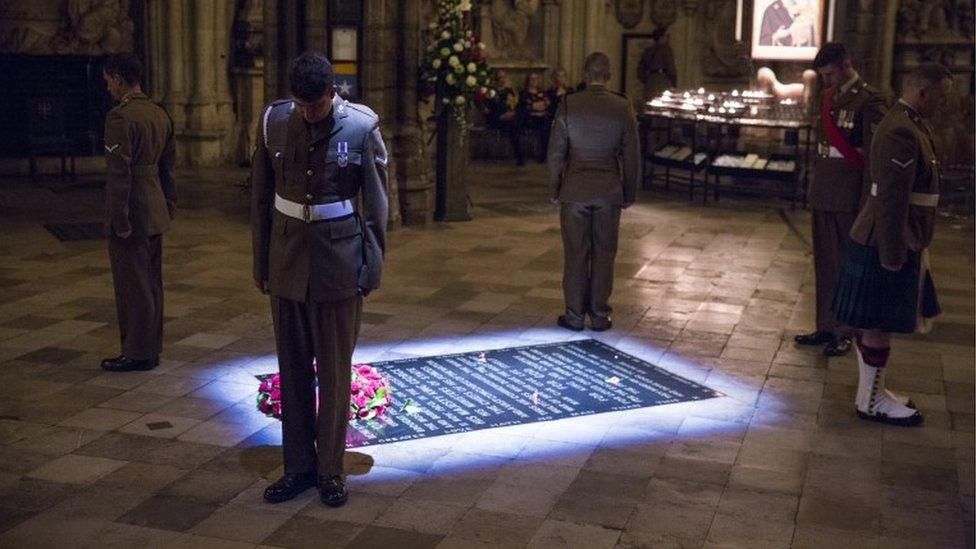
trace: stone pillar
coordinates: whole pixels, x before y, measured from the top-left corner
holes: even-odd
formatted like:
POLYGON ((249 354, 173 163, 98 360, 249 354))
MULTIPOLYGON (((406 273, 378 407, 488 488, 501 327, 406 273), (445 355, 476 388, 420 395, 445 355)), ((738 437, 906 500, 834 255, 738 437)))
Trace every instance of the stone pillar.
MULTIPOLYGON (((690 88, 699 86, 703 79, 701 63, 701 50, 702 38, 700 34, 700 26, 697 19, 699 4, 698 0, 682 0, 680 6, 678 17, 669 32, 672 43, 672 49, 675 53, 678 70, 678 88, 690 88)), ((730 21, 729 25, 734 25, 734 21, 730 21)))
POLYGON ((163 17, 149 19, 159 26, 149 36, 157 36, 162 46, 159 60, 161 81, 153 96, 162 102, 174 121, 174 133, 179 136, 184 133, 186 125, 186 113, 185 109, 187 100, 186 83, 183 60, 184 42, 185 6, 183 2, 158 0, 159 11, 164 12, 163 17))
POLYGON ((250 159, 256 137, 257 125, 266 102, 264 92, 263 21, 263 0, 245 0, 240 6, 235 18, 234 29, 232 74, 233 78, 233 93, 236 105, 237 125, 233 157, 235 163, 244 164, 250 159))
POLYGON ((542 11, 543 9, 543 59, 552 69, 563 68, 567 68, 562 66, 560 57, 561 21, 561 0, 543 0, 542 11))
POLYGON ((319 0, 306 3, 304 16, 305 24, 305 33, 304 48, 316 50, 322 52, 328 52, 328 34, 327 29, 328 21, 326 0, 319 0))
POLYGON ((437 126, 436 204, 433 218, 439 221, 470 221, 471 217, 468 209, 469 199, 467 180, 467 167, 470 157, 467 135, 463 135, 451 109, 445 109, 439 118, 437 126))
POLYGON ((559 41, 560 45, 558 63, 562 67, 567 70, 567 76, 570 83, 574 85, 580 80, 581 74, 581 68, 572 46, 579 41, 574 39, 577 35, 574 31, 576 3, 569 3, 559 9, 559 41))
POLYGON ((212 70, 216 79, 216 94, 215 101, 218 123, 222 131, 222 139, 220 145, 220 161, 226 161, 232 157, 240 132, 236 131, 237 125, 234 102, 230 94, 231 44, 231 31, 234 19, 234 0, 215 0, 216 4, 215 21, 216 25, 213 46, 214 50, 212 70))
POLYGON ((428 157, 421 129, 421 118, 418 106, 417 71, 424 46, 420 38, 424 23, 422 19, 421 0, 398 0, 397 43, 396 81, 397 85, 395 125, 393 131, 391 158, 395 160, 396 167, 395 174, 391 169, 391 180, 395 180, 398 193, 398 211, 404 224, 411 225, 427 224, 432 218, 433 191, 429 171, 428 157))
POLYGON ((185 162, 190 165, 211 165, 221 162, 221 139, 223 135, 218 125, 217 90, 216 72, 220 70, 216 60, 217 5, 220 0, 207 0, 199 2, 188 2, 190 18, 186 26, 190 32, 189 48, 184 53, 183 60, 189 68, 191 93, 187 105, 187 117, 186 128, 182 137, 185 153, 185 162))

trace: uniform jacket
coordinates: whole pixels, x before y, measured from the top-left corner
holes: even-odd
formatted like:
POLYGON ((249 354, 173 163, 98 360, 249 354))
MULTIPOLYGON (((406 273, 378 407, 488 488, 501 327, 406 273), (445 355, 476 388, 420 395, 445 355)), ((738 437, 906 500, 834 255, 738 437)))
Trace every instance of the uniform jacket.
POLYGON ((154 103, 143 93, 136 93, 126 97, 106 115, 105 140, 107 175, 104 226, 108 233, 124 237, 129 235, 146 236, 161 234, 168 229, 176 207, 176 183, 173 173, 175 158, 175 145, 172 121, 164 109, 154 103))
MULTIPOLYGON (((879 90, 870 86, 858 77, 856 81, 846 89, 837 89, 832 101, 831 116, 847 142, 860 151, 864 160, 864 171, 856 171, 845 158, 817 156, 814 173, 809 186, 807 198, 811 208, 819 211, 857 212, 863 201, 862 195, 869 183, 868 154, 873 133, 887 111, 887 101, 885 95, 879 90)), ((817 101, 815 109, 815 120, 818 131, 818 149, 826 151, 829 144, 821 124, 820 105, 817 101)))
POLYGON ((266 108, 258 129, 251 175, 251 207, 254 279, 267 282, 270 294, 295 301, 338 301, 379 288, 388 215, 387 186, 387 153, 378 125, 378 116, 366 106, 347 102, 336 95, 331 116, 316 125, 308 126, 291 101, 277 101, 266 108), (288 200, 304 204, 320 204, 350 199, 359 202, 356 214, 336 219, 307 222, 281 214, 274 207, 275 193, 288 200), (340 143, 346 143, 348 153, 340 156, 338 149, 340 143))
POLYGON ((645 90, 645 99, 650 99, 677 85, 677 74, 673 51, 668 43, 660 46, 652 46, 645 49, 641 56, 638 66, 638 80, 644 84, 645 90))
POLYGON ((635 202, 637 186, 641 178, 641 160, 636 118, 629 101, 624 96, 608 91, 605 86, 591 84, 585 90, 565 95, 559 105, 552 127, 548 150, 549 182, 550 197, 566 202, 582 203, 597 200, 615 204, 635 202))
POLYGON ((872 183, 870 194, 851 231, 851 237, 860 244, 878 247, 881 263, 891 267, 900 267, 906 260, 907 250, 920 251, 929 246, 932 240, 935 218, 935 205, 930 201, 937 200, 940 186, 940 171, 929 127, 915 111, 903 102, 898 102, 884 118, 875 133, 870 152, 870 171, 872 183))

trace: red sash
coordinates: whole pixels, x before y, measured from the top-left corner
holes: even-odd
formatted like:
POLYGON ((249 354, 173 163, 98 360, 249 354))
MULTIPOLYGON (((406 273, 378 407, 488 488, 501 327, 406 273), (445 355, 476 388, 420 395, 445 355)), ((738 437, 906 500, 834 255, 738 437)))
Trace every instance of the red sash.
POLYGON ((837 149, 854 170, 863 171, 864 161, 862 155, 846 140, 830 114, 832 103, 833 87, 823 90, 822 107, 822 124, 826 139, 830 145, 837 149))

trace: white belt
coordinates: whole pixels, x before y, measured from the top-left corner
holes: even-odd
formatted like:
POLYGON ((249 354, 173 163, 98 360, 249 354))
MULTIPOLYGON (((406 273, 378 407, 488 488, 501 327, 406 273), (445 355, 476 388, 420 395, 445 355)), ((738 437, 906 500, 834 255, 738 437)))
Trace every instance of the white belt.
POLYGON ((332 219, 349 215, 355 212, 351 200, 345 200, 323 204, 301 204, 283 198, 276 194, 275 197, 275 209, 284 215, 307 222, 332 219))
MULTIPOLYGON (((911 192, 909 198, 909 204, 921 207, 929 207, 934 208, 938 206, 940 194, 936 193, 929 193, 911 192)), ((872 196, 878 196, 878 187, 877 183, 872 183, 870 191, 872 196)))

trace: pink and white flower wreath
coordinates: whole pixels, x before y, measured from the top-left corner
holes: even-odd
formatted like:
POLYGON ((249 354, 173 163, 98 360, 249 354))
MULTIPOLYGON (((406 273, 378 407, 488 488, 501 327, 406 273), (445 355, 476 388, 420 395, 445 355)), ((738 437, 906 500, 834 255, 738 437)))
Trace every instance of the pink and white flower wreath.
MULTIPOLYGON (((388 380, 372 367, 365 364, 353 364, 351 374, 351 390, 348 414, 349 420, 371 420, 382 416, 392 404, 392 393, 388 380)), ((280 380, 280 374, 270 374, 259 377, 260 383, 257 396, 257 409, 266 415, 280 420, 282 411, 280 380)))

